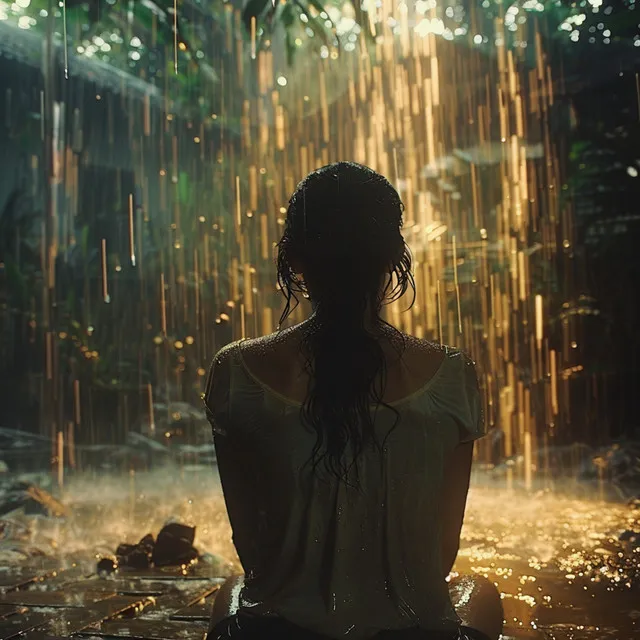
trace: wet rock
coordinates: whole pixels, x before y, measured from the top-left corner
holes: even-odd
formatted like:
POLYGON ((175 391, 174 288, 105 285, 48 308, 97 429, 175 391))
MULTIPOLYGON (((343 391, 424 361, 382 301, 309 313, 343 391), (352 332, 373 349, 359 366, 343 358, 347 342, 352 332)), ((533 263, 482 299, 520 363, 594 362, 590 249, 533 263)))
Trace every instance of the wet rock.
POLYGON ((119 545, 116 551, 116 555, 119 566, 138 569, 145 569, 150 567, 152 563, 152 558, 155 542, 152 534, 146 534, 138 543, 133 545, 124 543, 119 545))
POLYGON ((191 527, 178 523, 167 523, 159 533, 153 550, 152 561, 155 566, 169 566, 187 564, 194 560, 198 557, 198 552, 193 546, 195 535, 195 527, 191 527))
POLYGON ((111 558, 101 558, 97 564, 97 572, 99 576, 104 577, 112 574, 116 572, 117 568, 117 564, 115 560, 111 558))
POLYGON ((148 534, 136 544, 129 544, 123 543, 119 545, 116 551, 116 555, 119 566, 124 567, 138 569, 145 569, 150 567, 152 563, 152 556, 155 542, 152 534, 148 534))
POLYGON ((148 553, 152 553, 155 542, 153 535, 149 533, 141 539, 138 544, 140 547, 145 549, 148 553))
POLYGON ((145 535, 137 544, 121 543, 116 550, 116 562, 111 558, 102 558, 98 564, 98 574, 107 575, 121 569, 148 569, 154 566, 159 567, 178 566, 188 564, 199 558, 199 554, 193 545, 195 538, 195 527, 188 526, 177 522, 170 522, 163 527, 155 540, 152 534, 145 535))

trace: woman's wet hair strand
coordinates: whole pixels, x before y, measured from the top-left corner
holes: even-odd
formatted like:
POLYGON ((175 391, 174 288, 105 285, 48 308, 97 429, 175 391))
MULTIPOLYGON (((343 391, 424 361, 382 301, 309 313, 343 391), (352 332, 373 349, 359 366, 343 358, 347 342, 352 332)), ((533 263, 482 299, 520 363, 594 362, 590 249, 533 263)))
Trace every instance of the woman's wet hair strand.
POLYGON ((322 462, 328 471, 347 482, 350 470, 365 447, 372 443, 382 448, 375 439, 373 407, 386 406, 395 412, 397 425, 399 416, 396 410, 382 400, 386 384, 386 360, 380 341, 380 330, 393 331, 398 343, 403 345, 402 334, 380 318, 382 306, 401 297, 409 288, 415 293, 411 254, 401 234, 403 205, 397 192, 385 178, 367 167, 352 162, 339 162, 314 171, 299 184, 289 203, 283 236, 278 245, 277 266, 278 282, 286 301, 280 320, 280 327, 300 301, 298 295, 310 296, 315 311, 303 334, 302 347, 307 359, 307 369, 312 383, 301 411, 303 422, 314 430, 317 436, 311 459, 315 469, 322 462), (347 448, 352 462, 345 463, 347 448))

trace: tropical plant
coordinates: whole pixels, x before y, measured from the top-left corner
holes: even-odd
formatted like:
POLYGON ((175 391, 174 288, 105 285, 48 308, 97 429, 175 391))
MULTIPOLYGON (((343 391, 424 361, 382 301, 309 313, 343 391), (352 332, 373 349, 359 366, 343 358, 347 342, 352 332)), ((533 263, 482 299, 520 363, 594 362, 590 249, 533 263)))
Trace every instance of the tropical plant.
MULTIPOLYGON (((222 0, 181 0, 180 4, 167 0, 146 0, 128 3, 105 0, 68 0, 49 16, 50 3, 46 0, 32 0, 25 3, 7 5, 6 11, 0 3, 0 19, 14 19, 21 28, 34 30, 45 35, 52 29, 55 42, 67 45, 66 57, 79 56, 95 60, 98 66, 108 65, 155 86, 163 87, 173 110, 191 116, 207 117, 213 113, 221 114, 223 102, 228 107, 234 103, 233 93, 239 88, 229 81, 237 67, 237 50, 228 48, 229 34, 234 25, 230 6, 222 0)), ((227 116, 232 116, 227 107, 227 116)))

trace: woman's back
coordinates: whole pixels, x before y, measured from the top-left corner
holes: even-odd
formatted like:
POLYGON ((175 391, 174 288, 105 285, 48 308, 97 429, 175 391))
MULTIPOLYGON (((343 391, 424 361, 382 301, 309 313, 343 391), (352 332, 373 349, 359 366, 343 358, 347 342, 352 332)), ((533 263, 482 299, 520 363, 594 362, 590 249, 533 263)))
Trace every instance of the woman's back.
MULTIPOLYGON (((215 366, 216 384, 207 400, 214 429, 222 481, 236 546, 246 574, 241 607, 260 615, 276 615, 328 636, 370 637, 382 629, 398 629, 419 626, 426 629, 455 629, 459 622, 451 605, 445 580, 447 570, 442 556, 444 523, 447 511, 445 479, 447 462, 459 443, 480 437, 483 428, 479 394, 473 363, 461 352, 406 336, 399 342, 392 332, 377 335, 386 363, 385 405, 372 406, 376 442, 384 447, 369 443, 358 456, 346 482, 307 465, 317 434, 302 422, 300 409, 310 389, 310 379, 301 350, 303 332, 299 326, 259 339, 232 343, 217 354, 215 366)), ((349 459, 350 447, 343 454, 349 459)))

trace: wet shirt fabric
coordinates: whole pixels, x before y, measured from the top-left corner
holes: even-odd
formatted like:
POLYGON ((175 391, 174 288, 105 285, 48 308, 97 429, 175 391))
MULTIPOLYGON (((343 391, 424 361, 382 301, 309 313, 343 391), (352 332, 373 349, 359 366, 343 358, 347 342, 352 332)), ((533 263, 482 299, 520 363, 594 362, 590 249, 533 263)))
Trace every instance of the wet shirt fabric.
POLYGON ((377 442, 385 442, 382 452, 373 446, 365 450, 356 463, 359 483, 357 490, 306 465, 316 440, 316 433, 301 422, 300 404, 275 392, 253 376, 243 360, 241 340, 226 346, 216 357, 214 364, 224 362, 228 372, 224 392, 208 402, 207 414, 213 428, 222 487, 233 532, 233 540, 246 575, 240 598, 241 613, 279 617, 328 637, 371 638, 381 631, 419 627, 426 630, 456 630, 460 623, 451 603, 441 561, 440 500, 446 456, 461 442, 475 440, 484 434, 480 394, 473 362, 462 352, 448 347, 438 371, 422 388, 404 399, 390 403, 400 415, 395 429, 396 414, 385 406, 376 409, 375 424, 377 442))
MULTIPOLYGON (((276 638, 280 640, 327 640, 329 637, 298 626, 280 617, 246 615, 240 612, 220 621, 207 635, 206 640, 262 640, 276 638)), ((462 626, 454 631, 427 631, 417 627, 413 627, 404 629, 379 631, 372 640, 490 640, 485 634, 475 629, 462 626)))

